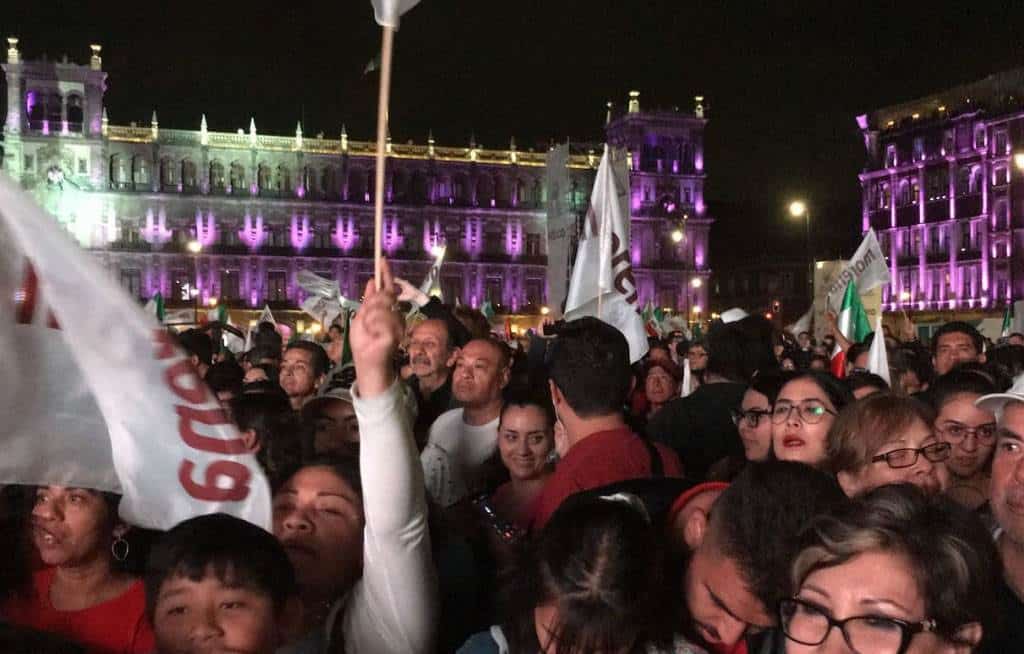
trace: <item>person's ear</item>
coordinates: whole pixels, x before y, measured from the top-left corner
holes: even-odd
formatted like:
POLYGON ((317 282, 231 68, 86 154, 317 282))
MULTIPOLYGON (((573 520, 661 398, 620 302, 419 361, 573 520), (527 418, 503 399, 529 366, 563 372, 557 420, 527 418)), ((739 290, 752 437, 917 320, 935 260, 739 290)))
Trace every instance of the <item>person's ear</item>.
POLYGON ((554 381, 549 379, 548 381, 549 387, 549 391, 552 403, 555 408, 557 414, 557 409, 564 401, 564 396, 555 384, 554 381))
POLYGON ((453 368, 456 362, 457 358, 461 350, 457 347, 452 348, 449 356, 444 365, 449 368, 453 368))
POLYGON ((961 626, 957 630, 954 637, 954 646, 952 651, 958 654, 970 654, 980 643, 984 634, 982 625, 977 622, 972 622, 961 626))
POLYGON ((691 513, 686 520, 684 527, 684 541, 689 550, 695 550, 702 544, 707 532, 708 520, 708 514, 702 509, 697 508, 691 513))
POLYGON ((245 430, 240 430, 240 436, 244 446, 249 453, 255 454, 261 450, 261 444, 254 429, 247 429, 245 430))

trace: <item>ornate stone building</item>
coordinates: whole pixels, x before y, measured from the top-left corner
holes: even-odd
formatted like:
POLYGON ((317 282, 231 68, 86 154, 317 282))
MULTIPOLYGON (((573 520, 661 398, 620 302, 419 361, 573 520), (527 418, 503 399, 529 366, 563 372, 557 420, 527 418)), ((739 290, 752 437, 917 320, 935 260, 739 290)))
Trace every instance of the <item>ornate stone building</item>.
MULTIPOLYGON (((236 308, 294 308, 303 298, 294 276, 303 267, 339 281, 343 293, 355 297, 372 274, 374 143, 350 139, 343 125, 336 139, 306 136, 299 124, 293 136, 259 134, 254 123, 236 133, 210 132, 203 116, 197 131, 161 128, 155 111, 148 126, 110 124, 103 102, 107 74, 103 71, 100 46, 93 45, 89 64, 23 60, 16 39, 8 39, 6 64, 7 114, 3 132, 3 168, 29 190, 141 300, 159 292, 176 302, 197 288, 201 303, 216 298, 236 308)), ((478 307, 486 300, 507 313, 534 313, 546 302, 544 153, 518 150, 513 139, 506 150, 441 146, 429 136, 425 145, 388 143, 383 247, 397 274, 418 282, 429 268, 432 247, 443 243, 448 247, 440 285, 445 298, 478 307)), ((703 108, 699 98, 694 113, 641 111, 635 92, 625 113, 608 123, 608 140, 632 151, 632 262, 640 298, 673 308, 705 304, 706 285, 690 282, 708 277, 708 218, 703 200, 703 108)), ((593 150, 572 155, 573 205, 583 214, 600 153, 593 150)))
POLYGON ((932 313, 1000 311, 1010 301, 1024 297, 1024 262, 1018 253, 1024 245, 1024 198, 1020 181, 1024 160, 1020 153, 1024 144, 1024 69, 1016 69, 902 104, 883 108, 857 118, 867 153, 867 164, 859 177, 863 188, 862 228, 875 228, 883 251, 888 254, 892 282, 883 289, 882 305, 886 310, 905 309, 932 313))

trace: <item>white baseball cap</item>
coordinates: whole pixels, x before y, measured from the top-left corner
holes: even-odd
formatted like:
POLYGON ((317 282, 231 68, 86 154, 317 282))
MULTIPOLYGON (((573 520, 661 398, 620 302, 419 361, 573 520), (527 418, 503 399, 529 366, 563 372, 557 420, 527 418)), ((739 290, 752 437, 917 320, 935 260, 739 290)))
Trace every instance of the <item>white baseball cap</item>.
POLYGON ((723 312, 720 316, 723 323, 737 322, 749 316, 747 312, 740 308, 732 308, 723 312))
POLYGON ((1015 379, 1012 387, 1007 392, 986 395, 976 400, 975 405, 979 408, 996 413, 997 419, 1001 417, 1002 411, 1008 402, 1024 402, 1024 374, 1021 374, 1015 379))

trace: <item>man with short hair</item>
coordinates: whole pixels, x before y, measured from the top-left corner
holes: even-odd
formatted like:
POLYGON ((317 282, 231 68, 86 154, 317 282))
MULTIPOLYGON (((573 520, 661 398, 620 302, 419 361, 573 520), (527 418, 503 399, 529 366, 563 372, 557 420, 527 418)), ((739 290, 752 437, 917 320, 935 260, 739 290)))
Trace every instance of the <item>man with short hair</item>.
POLYGON ((307 341, 296 341, 288 346, 284 353, 279 376, 280 385, 287 395, 293 410, 300 410, 305 402, 315 396, 317 390, 325 379, 329 366, 329 360, 323 348, 315 343, 307 341))
POLYGON ((510 356, 507 346, 492 338, 473 339, 458 351, 452 376, 453 397, 463 406, 445 412, 438 417, 430 428, 427 445, 421 454, 427 488, 432 499, 443 507, 451 506, 471 493, 481 489, 486 480, 487 463, 496 451, 498 426, 502 405, 502 392, 510 379, 510 356))
POLYGON ((1010 334, 1007 338, 1007 344, 1012 345, 1024 345, 1024 334, 1017 332, 1010 334))
POLYGON ((623 415, 623 407, 635 382, 630 370, 629 345, 620 331, 596 318, 587 317, 565 323, 551 347, 549 371, 549 390, 558 419, 564 427, 564 439, 556 439, 556 445, 562 458, 541 492, 532 520, 532 528, 539 530, 566 498, 576 492, 630 479, 657 476, 680 476, 682 471, 678 458, 668 447, 650 444, 632 432, 626 424, 623 415))
POLYGON ((209 336, 196 329, 189 329, 177 335, 178 342, 190 357, 190 361, 195 368, 200 378, 204 378, 213 362, 213 344, 209 336))
MULTIPOLYGON (((780 600, 793 595, 790 567, 799 549, 799 535, 811 519, 847 501, 834 477, 800 463, 780 461, 750 462, 730 485, 715 499, 719 484, 713 482, 691 489, 684 495, 688 503, 699 504, 702 496, 713 501, 687 513, 682 535, 690 554, 685 566, 683 585, 687 617, 683 629, 686 636, 702 642, 713 652, 735 654, 774 651, 768 642, 758 642, 778 637, 771 630, 777 623, 775 608, 780 600)), ((685 513, 688 507, 675 507, 676 512, 685 513)))
POLYGON ((413 375, 406 380, 415 395, 419 409, 414 427, 414 435, 421 448, 425 444, 430 427, 441 414, 457 406, 453 395, 451 374, 458 351, 446 322, 440 319, 429 319, 421 322, 412 329, 407 349, 413 375))
POLYGON ((975 362, 984 363, 985 357, 983 350, 984 340, 980 333, 972 326, 962 321, 954 321, 945 324, 936 331, 931 340, 932 347, 933 365, 936 376, 944 375, 957 365, 966 362, 975 362))
POLYGON ((1007 392, 980 397, 976 403, 978 407, 996 414, 998 431, 991 467, 989 505, 998 527, 996 539, 1003 569, 1003 583, 997 590, 1001 611, 1001 630, 994 634, 986 633, 979 651, 983 654, 994 654, 1008 652, 1024 652, 1024 377, 1007 392))

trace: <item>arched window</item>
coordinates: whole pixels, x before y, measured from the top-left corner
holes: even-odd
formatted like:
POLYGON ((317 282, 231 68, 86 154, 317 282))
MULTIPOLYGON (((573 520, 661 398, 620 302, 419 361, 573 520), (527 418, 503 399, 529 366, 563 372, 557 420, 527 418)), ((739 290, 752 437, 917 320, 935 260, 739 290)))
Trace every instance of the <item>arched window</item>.
POLYGON ((110 157, 109 179, 110 181, 110 187, 113 189, 121 189, 127 187, 128 178, 125 157, 120 154, 115 154, 110 157))
POLYGON ((900 181, 899 185, 898 200, 898 206, 905 206, 911 203, 910 188, 910 184, 906 179, 900 181))
POLYGON ((66 112, 68 124, 68 131, 75 133, 81 133, 83 130, 84 114, 82 98, 78 95, 72 94, 67 97, 67 107, 66 112))
POLYGON ((468 181, 465 174, 461 173, 453 177, 452 186, 452 191, 451 195, 454 203, 463 207, 469 203, 469 196, 468 181))
POLYGON ((45 97, 39 91, 28 91, 25 98, 26 104, 26 113, 30 130, 42 130, 45 116, 45 97))
POLYGON ((530 204, 529 191, 530 188, 528 182, 522 179, 517 179, 515 182, 515 187, 516 201, 518 206, 526 206, 530 204))
POLYGON ((319 197, 320 193, 320 188, 318 182, 318 176, 316 170, 310 166, 304 166, 302 172, 301 186, 304 192, 308 197, 319 197))
POLYGON ((970 169, 969 193, 980 193, 981 191, 982 175, 980 166, 975 166, 970 169))
POLYGON ((336 169, 332 166, 325 166, 322 170, 320 176, 320 190, 323 197, 328 198, 333 198, 337 197, 337 176, 336 169))
POLYGON ((490 175, 483 174, 478 177, 477 181, 476 202, 478 206, 485 207, 491 207, 494 203, 494 182, 490 175))
POLYGON ((272 184, 272 172, 270 166, 265 164, 260 164, 258 167, 258 174, 257 179, 258 189, 261 194, 269 193, 273 191, 272 184))
POLYGON ((410 184, 411 190, 409 201, 413 204, 420 205, 427 203, 429 199, 428 182, 426 174, 422 171, 418 170, 413 173, 410 184))
POLYGON ((137 189, 148 184, 150 180, 147 161, 143 155, 135 155, 132 160, 132 181, 137 189))
POLYGON ((209 177, 210 179, 210 191, 218 193, 223 193, 226 191, 227 181, 223 164, 215 159, 210 165, 209 177))
POLYGON ((494 193, 497 207, 506 207, 510 206, 511 202, 509 194, 507 179, 504 175, 496 175, 495 180, 495 189, 494 193))
POLYGON ((352 202, 362 202, 366 201, 367 186, 366 185, 366 172, 359 168, 353 168, 349 170, 348 179, 348 200, 352 202))
POLYGON ((163 190, 176 190, 176 182, 175 167, 170 159, 165 158, 160 161, 160 180, 163 190))
POLYGON ((392 202, 399 203, 403 203, 407 202, 408 192, 409 177, 405 170, 401 169, 396 169, 392 175, 392 202))
POLYGON ((230 164, 230 182, 231 192, 234 194, 241 194, 246 192, 245 167, 239 162, 235 161, 230 164))
POLYGON ((290 171, 287 165, 281 164, 277 167, 275 185, 276 190, 283 194, 288 194, 292 192, 292 181, 290 171))
POLYGON ((184 191, 194 191, 197 186, 197 168, 195 163, 189 159, 184 159, 181 163, 181 182, 184 191))
POLYGON ((46 114, 46 119, 49 124, 49 130, 52 132, 60 131, 62 128, 62 97, 58 94, 54 93, 49 95, 47 99, 46 114))

